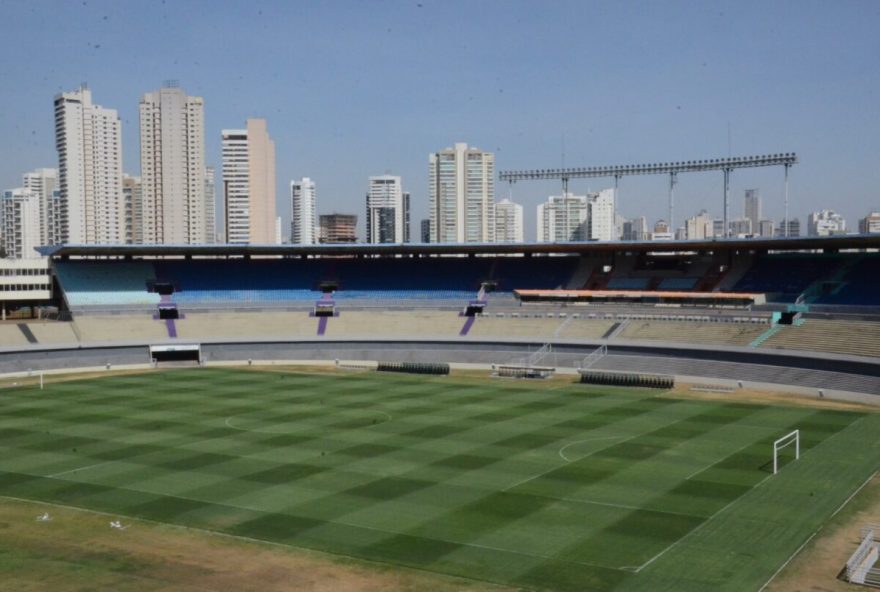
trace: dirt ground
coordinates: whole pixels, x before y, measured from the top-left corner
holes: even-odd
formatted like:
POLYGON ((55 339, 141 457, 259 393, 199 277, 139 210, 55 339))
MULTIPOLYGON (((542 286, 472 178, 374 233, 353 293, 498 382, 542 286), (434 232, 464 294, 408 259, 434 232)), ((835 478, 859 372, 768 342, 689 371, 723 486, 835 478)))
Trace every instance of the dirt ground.
POLYGON ((121 592, 294 591, 311 592, 349 591, 356 592, 401 591, 405 592, 432 591, 503 592, 511 589, 424 572, 343 559, 305 550, 256 542, 190 529, 120 518, 126 530, 110 528, 112 516, 52 505, 0 498, 0 589, 24 592, 34 591, 75 592, 110 590, 121 592), (46 511, 52 519, 43 523, 35 519, 46 511))
POLYGON ((880 476, 876 475, 831 521, 826 524, 810 542, 782 571, 766 588, 766 592, 856 592, 869 589, 844 582, 841 576, 846 561, 859 545, 859 530, 867 524, 880 524, 880 476))
POLYGON ((879 407, 861 403, 833 400, 826 398, 820 399, 815 397, 797 393, 789 393, 774 391, 763 391, 744 388, 735 390, 729 393, 721 392, 707 392, 690 390, 691 384, 676 384, 675 388, 666 395, 671 397, 718 401, 730 401, 766 404, 780 404, 790 406, 797 406, 858 411, 879 412, 879 407))

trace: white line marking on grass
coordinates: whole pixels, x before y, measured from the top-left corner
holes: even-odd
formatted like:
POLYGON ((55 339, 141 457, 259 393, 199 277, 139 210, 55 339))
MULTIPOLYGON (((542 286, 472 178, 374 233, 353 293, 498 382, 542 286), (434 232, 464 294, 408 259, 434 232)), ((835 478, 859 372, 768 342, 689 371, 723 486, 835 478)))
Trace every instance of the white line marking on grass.
POLYGON ((708 465, 697 469, 687 476, 684 480, 689 480, 698 474, 711 468, 730 457, 753 445, 754 445, 758 442, 749 442, 736 450, 724 456, 720 460, 715 461, 708 465))
MULTIPOLYGON (((680 538, 672 543, 653 557, 635 569, 635 573, 639 573, 643 569, 648 566, 684 540, 699 530, 713 519, 740 500, 744 496, 738 496, 706 519, 680 538)), ((767 475, 752 488, 753 491, 773 475, 767 475)))
POLYGON ((593 500, 551 496, 541 494, 529 493, 530 496, 567 502, 588 505, 594 505, 618 508, 623 509, 679 516, 704 519, 704 516, 679 512, 653 509, 642 506, 635 506, 623 504, 619 504, 608 502, 604 502, 593 500))
POLYGON ((832 518, 838 514, 866 485, 878 475, 877 471, 870 476, 848 497, 835 511, 830 518, 832 518))
POLYGON ((818 533, 821 529, 821 527, 809 536, 806 541, 798 547, 795 551, 776 571, 758 591, 758 592, 762 592, 770 583, 795 557, 818 533))
MULTIPOLYGON (((302 546, 223 532, 222 531, 183 525, 177 523, 159 521, 146 518, 130 518, 142 523, 176 527, 185 531, 190 531, 242 541, 267 545, 288 549, 295 548, 304 549, 329 555, 352 557, 376 563, 399 566, 397 563, 373 559, 366 559, 361 556, 331 551, 323 551, 306 546, 302 546)), ((533 554, 472 543, 464 543, 428 537, 423 537, 432 540, 453 544, 502 552, 539 559, 550 559, 561 562, 618 571, 630 571, 621 568, 566 559, 560 559, 554 556, 533 554)), ((4 495, 0 495, 0 499, 6 499, 21 502, 78 511, 102 516, 117 517, 121 515, 54 502, 43 501, 4 495)), ((338 521, 324 521, 329 524, 337 524, 354 528, 360 528, 391 535, 407 535, 403 533, 338 521)), ((259 513, 263 511, 227 503, 218 504, 259 513)), ((168 497, 175 497, 183 499, 193 499, 177 495, 168 497)), ((467 579, 477 580, 477 578, 469 578, 462 576, 467 579)))
POLYGON ((603 437, 590 438, 571 442, 561 447, 558 452, 560 457, 567 462, 573 462, 575 459, 570 459, 564 455, 564 451, 571 446, 582 443, 593 441, 599 441, 615 439, 621 439, 623 436, 609 436, 603 437))
MULTIPOLYGON (((501 492, 505 492, 545 475, 565 465, 558 465, 535 475, 524 479, 500 490, 501 492)), ((617 444, 629 441, 657 430, 661 427, 667 427, 684 420, 684 418, 678 418, 660 427, 654 426, 647 430, 619 440, 617 444)), ((605 449, 610 448, 610 445, 596 449, 577 459, 579 461, 605 449)))
POLYGON ((45 478, 56 478, 68 474, 97 467, 102 465, 111 463, 116 461, 104 461, 96 463, 90 465, 79 467, 63 471, 49 475, 45 476, 45 478))
POLYGON ((762 592, 778 575, 803 549, 824 527, 831 519, 835 516, 871 481, 879 474, 875 472, 866 479, 834 512, 827 521, 823 522, 820 526, 774 573, 763 585, 757 592, 762 592))

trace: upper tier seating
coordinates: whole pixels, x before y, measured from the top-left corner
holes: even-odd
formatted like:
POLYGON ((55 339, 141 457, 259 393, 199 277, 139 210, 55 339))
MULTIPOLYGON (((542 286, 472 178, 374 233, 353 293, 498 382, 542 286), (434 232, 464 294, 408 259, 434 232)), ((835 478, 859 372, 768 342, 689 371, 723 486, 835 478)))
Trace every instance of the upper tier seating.
POLYGON ((607 289, 612 290, 646 290, 649 286, 650 278, 644 277, 629 278, 623 277, 612 277, 607 284, 607 289))
POLYGON ((833 273, 841 264, 841 259, 834 257, 820 257, 813 255, 767 255, 759 258, 733 288, 733 292, 748 292, 780 294, 779 300, 792 302, 814 282, 833 273))
POLYGON ((159 304, 160 295, 148 292, 148 283, 155 279, 152 263, 139 261, 58 261, 55 265, 58 279, 66 295, 68 303, 71 307, 87 306, 142 305, 159 304))
POLYGON ((666 278, 661 281, 658 289, 662 291, 685 291, 692 290, 700 279, 696 277, 681 277, 677 278, 673 277, 674 278, 666 278))
POLYGON ((880 255, 867 255, 846 272, 842 279, 843 283, 842 287, 838 290, 829 294, 819 297, 816 303, 821 304, 844 305, 877 306, 880 302, 880 255))

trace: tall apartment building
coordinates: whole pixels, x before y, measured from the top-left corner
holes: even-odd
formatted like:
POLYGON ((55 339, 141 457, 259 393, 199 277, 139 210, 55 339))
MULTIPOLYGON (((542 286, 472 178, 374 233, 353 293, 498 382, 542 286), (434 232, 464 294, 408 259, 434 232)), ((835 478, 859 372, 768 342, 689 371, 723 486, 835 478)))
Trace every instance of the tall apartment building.
POLYGON ((588 223, 589 211, 588 196, 567 193, 557 196, 550 196, 547 202, 537 205, 537 229, 536 238, 537 242, 559 242, 582 241, 588 240, 590 231, 588 223))
POLYGON ((123 174, 123 196, 125 224, 125 238, 124 242, 127 244, 143 244, 143 222, 142 189, 141 181, 140 177, 136 177, 123 174))
POLYGON ((494 242, 494 154, 470 147, 465 143, 456 143, 454 147, 429 155, 429 193, 431 236, 433 242, 459 243, 472 242, 494 242))
POLYGON ((758 189, 748 189, 745 191, 744 204, 744 217, 751 221, 751 233, 757 233, 762 219, 762 201, 758 189))
POLYGON ((346 214, 334 213, 319 216, 319 228, 320 242, 332 244, 339 243, 353 243, 357 242, 356 228, 357 222, 357 216, 353 214, 346 214))
POLYGON ((215 168, 212 166, 206 166, 204 170, 204 180, 205 214, 205 243, 216 243, 216 200, 215 177, 215 168))
POLYGON ((741 238, 751 236, 754 232, 751 219, 747 217, 743 218, 739 218, 729 221, 729 236, 741 238))
POLYGON ((430 219, 425 218, 420 221, 420 239, 421 243, 431 243, 431 226, 430 219))
POLYGON ((60 190, 58 186, 58 174, 55 168, 42 168, 23 174, 23 187, 30 190, 38 196, 40 204, 39 239, 39 245, 53 245, 61 243, 61 227, 60 190))
POLYGON ((39 258, 40 256, 34 249, 41 244, 41 195, 28 188, 21 187, 5 191, 2 196, 2 209, 0 215, 2 226, 3 247, 8 258, 21 259, 39 258))
POLYGON ((880 212, 871 212, 864 218, 860 219, 859 224, 859 234, 880 233, 880 212))
POLYGON ((807 224, 808 236, 827 236, 837 234, 844 234, 846 231, 846 220, 839 214, 830 210, 823 210, 816 212, 809 213, 807 224))
POLYGON ((800 223, 798 218, 788 219, 787 224, 785 220, 780 222, 776 232, 777 237, 800 237, 800 223))
POLYGON ((298 181, 290 181, 290 193, 292 217, 291 224, 291 244, 314 244, 318 242, 316 234, 317 225, 316 208, 316 183, 306 176, 298 181))
POLYGON ((369 188, 366 197, 366 243, 400 243, 409 242, 409 194, 402 191, 401 176, 385 175, 369 177, 369 188))
POLYGON ((248 119, 246 129, 222 130, 222 169, 226 242, 233 244, 274 244, 276 211, 275 180, 275 145, 268 134, 265 119, 248 119))
POLYGON ((205 160, 204 121, 204 100, 200 97, 187 96, 175 83, 169 83, 158 91, 145 93, 140 100, 140 123, 142 215, 143 225, 141 242, 147 244, 202 244, 206 242, 206 198, 204 190, 205 160))
POLYGON ((90 90, 83 86, 76 91, 57 94, 54 100, 56 146, 59 159, 60 214, 61 242, 72 244, 118 244, 124 242, 124 216, 122 186, 122 157, 121 124, 116 111, 93 104, 90 90))
POLYGON ((685 229, 686 238, 690 240, 699 240, 714 237, 714 223, 712 218, 705 209, 698 214, 685 220, 685 229))
POLYGON ((618 227, 615 217, 615 189, 606 189, 599 192, 588 195, 588 205, 589 227, 588 239, 595 241, 610 241, 619 239, 618 227))
POLYGON ((524 241, 523 218, 523 207, 519 204, 514 203, 509 199, 503 199, 495 204, 495 242, 502 243, 521 243, 524 241))
POLYGON ((623 233, 622 240, 627 241, 643 241, 648 239, 649 235, 647 222, 645 217, 641 216, 625 222, 623 225, 623 233))

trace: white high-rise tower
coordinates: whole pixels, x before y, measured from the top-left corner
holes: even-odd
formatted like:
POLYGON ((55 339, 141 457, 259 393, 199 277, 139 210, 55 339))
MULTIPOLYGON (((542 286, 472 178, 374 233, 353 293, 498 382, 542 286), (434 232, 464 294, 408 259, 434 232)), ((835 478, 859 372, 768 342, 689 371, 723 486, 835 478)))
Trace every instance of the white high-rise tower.
POLYGON ((549 196, 547 202, 537 206, 537 231, 536 238, 537 242, 557 242, 586 241, 589 235, 588 220, 588 197, 584 195, 575 195, 571 193, 566 193, 558 196, 549 196))
POLYGON ((495 204, 495 241, 501 243, 520 243, 524 241, 523 222, 523 207, 513 202, 509 199, 504 199, 495 204))
POLYGON ((199 244, 207 242, 205 190, 204 102, 201 97, 188 96, 173 82, 158 91, 144 94, 140 102, 141 184, 141 200, 143 227, 142 241, 147 244, 199 244))
POLYGON ((91 92, 84 86, 75 91, 57 95, 54 100, 56 140, 59 162, 61 241, 68 244, 119 244, 124 242, 124 210, 123 206, 121 124, 116 111, 92 104, 91 92))
POLYGON ((296 181, 290 181, 290 192, 292 213, 291 230, 291 244, 317 244, 316 229, 316 185, 308 176, 296 181))
POLYGON ((408 235, 406 226, 408 223, 407 206, 400 176, 383 175, 369 177, 369 190, 366 197, 366 243, 403 243, 407 241, 408 235))
POLYGON ((494 216, 494 154, 469 147, 464 143, 457 143, 454 147, 429 155, 429 166, 430 228, 432 242, 462 243, 467 242, 493 242, 495 229, 494 216))

